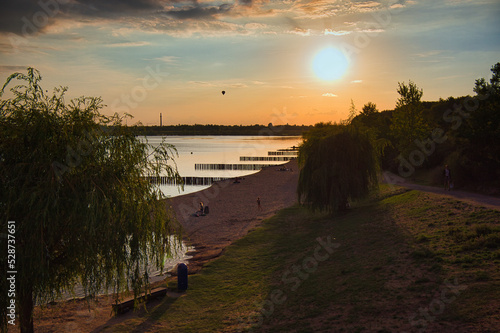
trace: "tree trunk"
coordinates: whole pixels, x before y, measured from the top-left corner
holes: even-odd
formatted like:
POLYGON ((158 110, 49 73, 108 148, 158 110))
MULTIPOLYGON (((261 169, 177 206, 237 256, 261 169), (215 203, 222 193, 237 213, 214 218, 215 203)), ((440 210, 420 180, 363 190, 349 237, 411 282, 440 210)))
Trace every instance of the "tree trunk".
POLYGON ((19 313, 20 329, 21 333, 34 333, 33 316, 33 311, 34 305, 33 301, 32 288, 30 285, 25 288, 21 287, 19 293, 18 292, 19 298, 19 313))

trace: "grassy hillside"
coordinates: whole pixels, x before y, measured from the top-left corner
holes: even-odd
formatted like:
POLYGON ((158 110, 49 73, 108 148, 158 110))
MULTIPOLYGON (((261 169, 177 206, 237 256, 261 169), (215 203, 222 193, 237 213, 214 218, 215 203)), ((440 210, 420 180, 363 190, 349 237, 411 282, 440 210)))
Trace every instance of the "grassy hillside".
POLYGON ((379 195, 353 208, 350 212, 334 217, 312 213, 298 206, 285 209, 227 249, 222 257, 206 266, 199 275, 190 277, 188 293, 177 299, 167 298, 144 313, 108 328, 104 331, 201 332, 234 332, 241 331, 264 332, 431 332, 492 332, 500 323, 498 312, 500 305, 500 212, 474 206, 439 196, 394 188, 385 187, 379 195))

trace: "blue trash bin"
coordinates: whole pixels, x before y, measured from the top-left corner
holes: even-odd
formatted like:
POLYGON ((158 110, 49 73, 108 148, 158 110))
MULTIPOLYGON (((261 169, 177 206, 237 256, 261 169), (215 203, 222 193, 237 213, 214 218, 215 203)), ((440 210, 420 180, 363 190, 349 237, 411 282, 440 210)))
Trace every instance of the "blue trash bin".
POLYGON ((187 265, 183 264, 185 263, 179 263, 177 267, 178 287, 178 291, 183 291, 187 290, 188 286, 188 270, 187 265))

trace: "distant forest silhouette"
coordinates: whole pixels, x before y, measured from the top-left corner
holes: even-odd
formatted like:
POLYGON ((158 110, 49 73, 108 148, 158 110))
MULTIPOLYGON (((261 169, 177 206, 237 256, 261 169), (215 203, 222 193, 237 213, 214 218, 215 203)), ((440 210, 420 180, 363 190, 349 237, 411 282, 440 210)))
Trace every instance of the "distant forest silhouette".
POLYGON ((199 124, 191 125, 179 124, 181 125, 153 126, 139 126, 139 131, 145 135, 151 136, 174 135, 233 135, 272 136, 300 136, 305 132, 312 128, 314 126, 298 125, 278 125, 274 126, 271 124, 267 125, 212 125, 214 124, 203 125, 199 124))

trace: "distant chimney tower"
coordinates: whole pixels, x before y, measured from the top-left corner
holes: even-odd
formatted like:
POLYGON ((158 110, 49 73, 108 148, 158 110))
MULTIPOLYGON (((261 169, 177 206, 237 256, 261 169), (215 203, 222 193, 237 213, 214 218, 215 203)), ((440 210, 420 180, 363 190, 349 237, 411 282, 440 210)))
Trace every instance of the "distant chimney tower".
POLYGON ((160 113, 160 126, 162 126, 162 113, 160 113))

